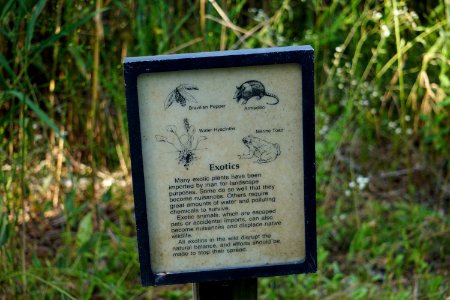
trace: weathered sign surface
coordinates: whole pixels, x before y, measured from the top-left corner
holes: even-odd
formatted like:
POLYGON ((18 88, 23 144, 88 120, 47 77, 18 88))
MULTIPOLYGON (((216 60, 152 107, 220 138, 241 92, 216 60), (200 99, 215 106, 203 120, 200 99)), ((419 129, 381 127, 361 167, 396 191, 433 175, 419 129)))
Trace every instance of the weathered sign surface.
POLYGON ((125 72, 137 224, 141 265, 141 276, 144 284, 164 284, 313 272, 316 267, 314 162, 313 67, 313 50, 309 47, 288 47, 282 48, 219 52, 125 59, 125 72))

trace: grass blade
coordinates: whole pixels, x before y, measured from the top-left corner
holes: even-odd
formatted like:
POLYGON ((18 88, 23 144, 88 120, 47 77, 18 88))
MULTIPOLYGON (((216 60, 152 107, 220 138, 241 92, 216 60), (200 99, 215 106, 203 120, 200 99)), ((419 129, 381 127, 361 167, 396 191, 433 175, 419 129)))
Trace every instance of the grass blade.
POLYGON ((25 48, 26 50, 30 50, 32 37, 33 37, 34 30, 37 18, 42 11, 46 3, 46 0, 40 0, 36 6, 28 24, 27 29, 25 41, 25 48))
POLYGON ((18 91, 14 90, 10 90, 5 92, 0 93, 0 99, 3 99, 7 97, 7 96, 11 96, 17 98, 23 103, 29 107, 33 111, 34 111, 41 121, 53 130, 58 136, 58 137, 63 138, 63 137, 58 127, 54 122, 42 109, 29 98, 27 97, 22 93, 18 91))
MULTIPOLYGON (((55 41, 56 41, 63 37, 68 35, 74 31, 81 26, 85 24, 91 20, 96 14, 96 12, 92 12, 79 20, 76 22, 66 27, 62 28, 61 32, 58 33, 50 36, 50 37, 43 41, 39 43, 37 47, 33 49, 32 54, 33 55, 35 55, 39 53, 46 48, 53 45, 55 41)), ((100 14, 107 9, 103 9, 99 12, 100 14)))
POLYGON ((9 10, 14 2, 14 0, 11 0, 7 2, 4 6, 2 10, 2 12, 0 16, 0 19, 4 19, 6 15, 9 11, 9 10))
POLYGON ((76 300, 77 299, 73 296, 67 291, 61 287, 52 282, 48 281, 41 277, 31 273, 28 273, 27 275, 34 278, 39 281, 53 288, 57 291, 63 295, 64 295, 70 299, 76 300))

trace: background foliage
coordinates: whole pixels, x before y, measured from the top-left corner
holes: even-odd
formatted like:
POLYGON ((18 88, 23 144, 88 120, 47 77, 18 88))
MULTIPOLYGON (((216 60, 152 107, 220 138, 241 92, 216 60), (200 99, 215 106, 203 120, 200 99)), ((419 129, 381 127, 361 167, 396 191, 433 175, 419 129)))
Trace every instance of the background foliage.
POLYGON ((319 272, 315 274, 259 279, 260 299, 445 299, 450 296, 449 280, 450 260, 449 208, 450 190, 450 48, 450 4, 448 0, 413 1, 399 0, 281 0, 271 1, 239 0, 149 0, 99 0, 95 1, 53 0, 0 0, 0 299, 57 298, 67 299, 96 298, 190 299, 190 285, 158 288, 143 288, 139 286, 124 95, 121 60, 129 56, 310 44, 316 50, 316 125, 319 272))

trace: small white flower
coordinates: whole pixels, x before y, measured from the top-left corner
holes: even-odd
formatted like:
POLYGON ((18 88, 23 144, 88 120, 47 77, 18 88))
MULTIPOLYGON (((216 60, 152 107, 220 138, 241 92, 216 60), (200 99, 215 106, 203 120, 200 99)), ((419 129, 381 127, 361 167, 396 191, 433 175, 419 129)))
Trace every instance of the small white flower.
POLYGON ((377 109, 373 108, 370 110, 371 114, 375 115, 376 114, 376 110, 377 109))
POLYGON ((351 195, 351 191, 347 189, 347 191, 346 189, 344 193, 346 197, 349 197, 351 195))
POLYGON ((40 134, 35 134, 34 137, 34 141, 36 142, 42 139, 44 137, 40 134))
POLYGON ((4 171, 11 171, 12 169, 11 165, 6 164, 2 166, 1 170, 4 171))
POLYGON ((344 48, 341 46, 343 45, 339 46, 335 48, 336 52, 340 53, 343 52, 344 48))
POLYGON ((342 90, 344 89, 344 84, 340 83, 338 86, 339 89, 342 90))
POLYGON ((396 128, 395 131, 396 134, 400 134, 402 131, 400 127, 398 128, 396 128))
POLYGON ((413 133, 413 129, 409 128, 408 127, 406 131, 407 135, 412 135, 413 133))
POLYGON ((362 190, 365 188, 369 181, 369 177, 365 177, 360 175, 356 179, 357 184, 358 182, 358 187, 361 191, 362 190))
POLYGON ((387 38, 385 37, 389 37, 391 33, 387 25, 383 24, 382 26, 381 24, 381 33, 382 37, 387 38))
POLYGON ((71 188, 72 186, 72 181, 70 179, 67 179, 63 180, 63 185, 67 188, 71 188))
POLYGON ((278 45, 279 44, 283 44, 286 40, 286 39, 285 37, 281 35, 277 35, 276 37, 278 45))
POLYGON ((110 177, 109 178, 105 178, 102 182, 102 186, 106 188, 108 188, 114 183, 114 179, 110 177))
POLYGON ((376 11, 374 11, 373 16, 373 18, 377 21, 381 19, 382 18, 382 14, 380 12, 376 11))
POLYGON ((89 179, 85 178, 80 178, 78 182, 78 185, 81 190, 85 190, 88 187, 89 183, 89 179))
POLYGON ((354 181, 350 181, 349 183, 349 187, 352 188, 353 188, 357 185, 356 184, 354 181))
POLYGON ((388 127, 392 129, 396 128, 397 124, 396 126, 396 122, 392 121, 391 120, 388 124, 388 127))
POLYGON ((411 118, 409 115, 404 115, 406 116, 404 118, 406 122, 408 122, 412 119, 411 118))
POLYGON ((319 133, 320 135, 324 135, 328 132, 328 128, 329 129, 327 125, 325 125, 320 129, 319 133))

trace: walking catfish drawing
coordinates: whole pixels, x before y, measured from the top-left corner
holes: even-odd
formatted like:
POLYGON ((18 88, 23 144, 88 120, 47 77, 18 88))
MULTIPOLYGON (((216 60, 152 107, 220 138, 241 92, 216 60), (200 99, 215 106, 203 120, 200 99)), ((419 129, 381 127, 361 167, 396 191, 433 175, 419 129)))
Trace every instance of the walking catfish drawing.
POLYGON ((254 97, 258 100, 266 96, 274 99, 274 101, 268 102, 265 104, 274 105, 279 104, 279 98, 275 94, 267 92, 264 85, 260 81, 254 80, 249 80, 240 85, 241 86, 236 87, 237 89, 233 98, 239 103, 241 100, 241 104, 243 105, 247 104, 248 100, 254 97))

